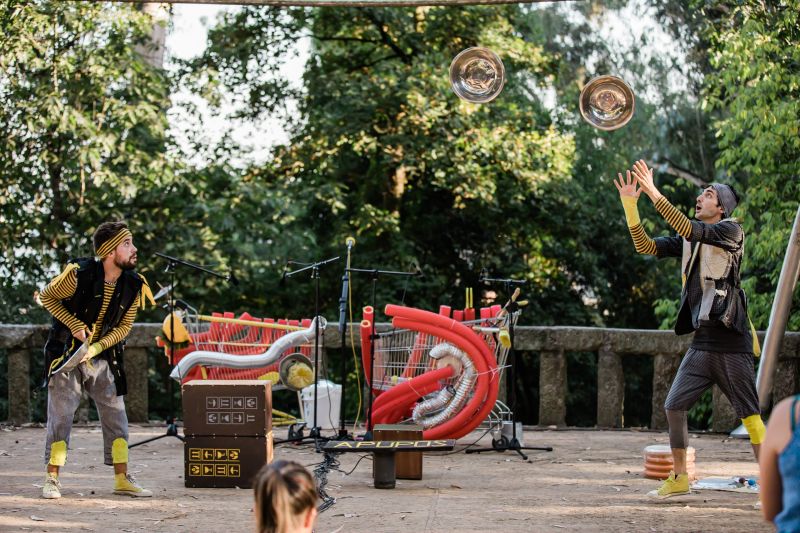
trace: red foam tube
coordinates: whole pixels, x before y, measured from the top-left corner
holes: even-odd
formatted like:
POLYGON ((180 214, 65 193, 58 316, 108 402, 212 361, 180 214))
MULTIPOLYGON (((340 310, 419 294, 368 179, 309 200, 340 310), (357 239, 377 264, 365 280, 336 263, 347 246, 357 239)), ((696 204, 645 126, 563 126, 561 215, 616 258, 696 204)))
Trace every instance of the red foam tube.
POLYGON ((452 376, 452 368, 448 367, 440 370, 425 373, 410 380, 402 382, 398 385, 391 388, 383 393, 373 404, 373 408, 377 409, 405 394, 407 390, 420 388, 430 383, 434 383, 438 380, 445 379, 452 376), (446 369, 450 368, 449 373, 441 371, 446 369))
POLYGON ((479 352, 483 354, 490 369, 494 370, 497 365, 496 358, 479 336, 469 327, 452 319, 423 310, 390 304, 388 304, 385 310, 386 316, 407 318, 457 332, 459 336, 467 339, 470 343, 475 345, 479 352))
POLYGON ((446 317, 450 317, 451 309, 451 307, 449 306, 444 305, 440 305, 439 312, 439 314, 446 317))
MULTIPOLYGON (((461 325, 470 332, 470 337, 462 336, 455 332, 423 322, 415 322, 411 320, 402 318, 394 318, 393 323, 396 327, 404 329, 413 329, 425 332, 448 341, 467 352, 475 365, 478 375, 475 386, 475 392, 469 402, 451 419, 435 427, 424 431, 423 435, 425 439, 458 438, 467 434, 478 426, 492 408, 497 397, 498 385, 493 375, 491 379, 487 376, 487 359, 481 352, 489 350, 484 343, 465 326, 461 325), (476 418, 476 413, 484 413, 482 417, 476 418), (485 398, 489 404, 482 404, 485 398), (481 346, 476 346, 475 340, 481 346)), ((494 357, 491 353, 490 362, 494 362, 494 357)), ((495 362, 491 369, 497 368, 495 362)))
MULTIPOLYGON (((417 377, 393 388, 389 391, 398 391, 400 394, 389 400, 381 402, 379 406, 373 404, 374 411, 373 418, 373 423, 383 423, 397 420, 390 420, 393 413, 399 410, 405 411, 411 403, 415 402, 419 398, 436 391, 441 388, 439 381, 452 377, 453 371, 452 367, 447 366, 417 377), (422 382, 421 378, 426 378, 426 382, 422 382)), ((387 396, 385 393, 378 398, 383 399, 387 396)))
POLYGON ((365 374, 365 379, 369 382, 371 371, 371 363, 370 359, 371 341, 370 337, 372 333, 371 320, 363 319, 360 325, 360 331, 362 359, 362 364, 365 374))
POLYGON ((411 355, 408 360, 401 377, 408 378, 413 377, 414 372, 422 357, 425 347, 427 335, 423 333, 417 333, 411 355))

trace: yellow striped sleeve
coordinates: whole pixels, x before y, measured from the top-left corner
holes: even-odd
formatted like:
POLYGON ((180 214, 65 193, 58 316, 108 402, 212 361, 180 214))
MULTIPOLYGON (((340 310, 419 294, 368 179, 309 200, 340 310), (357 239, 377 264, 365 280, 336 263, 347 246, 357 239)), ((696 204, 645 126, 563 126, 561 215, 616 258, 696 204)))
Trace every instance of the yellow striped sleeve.
MULTIPOLYGON (((138 310, 137 302, 134 302, 130 307, 118 325, 113 328, 102 338, 98 341, 105 350, 117 344, 126 338, 130 332, 138 310)), ((98 323, 102 320, 102 315, 98 323)))
POLYGON ((629 227, 629 230, 637 253, 647 255, 656 255, 656 245, 653 239, 648 236, 641 224, 636 224, 635 226, 629 227))
POLYGON ((52 315, 59 321, 64 324, 69 328, 73 335, 86 328, 86 325, 67 310, 62 303, 62 300, 68 299, 74 295, 77 288, 77 264, 74 263, 67 266, 64 272, 54 279, 48 285, 40 294, 40 299, 43 305, 48 311, 52 315))
POLYGON ((677 232, 680 236, 691 241, 692 227, 691 221, 682 213, 677 209, 663 196, 656 202, 655 206, 657 210, 664 218, 677 232))

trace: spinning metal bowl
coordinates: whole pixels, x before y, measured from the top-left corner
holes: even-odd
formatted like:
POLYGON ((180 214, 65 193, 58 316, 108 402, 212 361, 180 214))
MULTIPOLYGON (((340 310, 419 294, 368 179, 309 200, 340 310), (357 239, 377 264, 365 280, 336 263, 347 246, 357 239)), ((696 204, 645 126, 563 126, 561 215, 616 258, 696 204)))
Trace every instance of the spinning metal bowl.
POLYGON ((474 47, 463 50, 451 62, 449 73, 451 85, 456 95, 463 100, 473 103, 486 103, 491 101, 499 95, 505 83, 505 71, 503 63, 497 55, 489 49, 478 47, 474 47))
POLYGON ((622 79, 614 76, 607 75, 593 78, 585 85, 580 94, 579 102, 581 115, 590 124, 599 129, 609 131, 617 129, 628 123, 634 114, 635 102, 633 91, 622 79))

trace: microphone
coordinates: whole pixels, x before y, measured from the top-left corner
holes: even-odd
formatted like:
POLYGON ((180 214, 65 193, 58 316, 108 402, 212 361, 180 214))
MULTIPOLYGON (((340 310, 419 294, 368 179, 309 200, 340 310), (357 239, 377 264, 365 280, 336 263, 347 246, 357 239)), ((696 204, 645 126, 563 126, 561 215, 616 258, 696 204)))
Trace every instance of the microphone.
POLYGON ((348 236, 345 241, 348 251, 354 246, 356 242, 354 238, 352 236, 348 236))

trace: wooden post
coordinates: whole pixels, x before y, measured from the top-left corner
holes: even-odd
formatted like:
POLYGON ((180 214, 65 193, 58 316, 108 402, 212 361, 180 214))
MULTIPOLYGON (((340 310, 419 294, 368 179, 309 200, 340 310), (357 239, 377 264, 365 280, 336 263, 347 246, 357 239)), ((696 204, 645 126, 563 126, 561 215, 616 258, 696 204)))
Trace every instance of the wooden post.
POLYGON ((621 356, 612 352, 606 344, 599 351, 598 361, 597 388, 597 427, 609 427, 618 428, 623 426, 624 378, 621 356))
POLYGON ((566 358, 563 350, 557 351, 541 351, 540 356, 540 365, 539 388, 540 397, 539 406, 539 425, 565 426, 566 406, 565 400, 567 377, 566 378, 567 369, 566 358))

